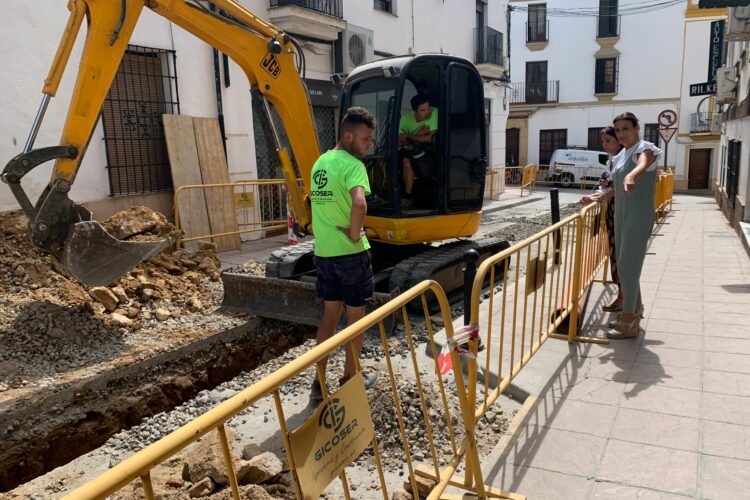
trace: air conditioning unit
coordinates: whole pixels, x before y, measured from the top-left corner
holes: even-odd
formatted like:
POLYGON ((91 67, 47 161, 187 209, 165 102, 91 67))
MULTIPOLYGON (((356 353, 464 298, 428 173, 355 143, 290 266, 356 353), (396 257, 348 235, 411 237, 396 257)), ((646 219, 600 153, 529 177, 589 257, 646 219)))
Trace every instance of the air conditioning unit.
POLYGON ((737 95, 736 91, 737 87, 737 71, 735 66, 719 68, 716 73, 716 85, 717 83, 716 94, 717 100, 719 104, 727 104, 736 103, 737 95))
POLYGON ((342 72, 348 74, 355 68, 360 65, 375 59, 374 48, 374 34, 372 30, 349 24, 342 35, 341 52, 342 50, 342 72))
POLYGON ((750 6, 745 6, 743 7, 733 7, 729 9, 728 24, 725 36, 726 41, 737 41, 750 40, 750 6))

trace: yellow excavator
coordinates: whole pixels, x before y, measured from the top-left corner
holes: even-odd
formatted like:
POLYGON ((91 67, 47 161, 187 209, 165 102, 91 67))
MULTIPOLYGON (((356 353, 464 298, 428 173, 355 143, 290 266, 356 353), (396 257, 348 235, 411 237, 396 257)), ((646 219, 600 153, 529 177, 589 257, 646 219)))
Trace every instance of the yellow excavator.
MULTIPOLYGON (((120 241, 107 233, 86 208, 68 198, 107 93, 143 9, 148 8, 196 36, 233 59, 245 72, 252 90, 263 104, 265 122, 274 138, 293 214, 301 234, 311 234, 311 211, 308 200, 311 168, 320 153, 311 107, 303 77, 304 53, 294 38, 250 12, 234 0, 68 0, 69 18, 43 89, 42 102, 22 153, 10 160, 2 174, 29 220, 29 240, 36 249, 52 255, 70 275, 87 285, 108 285, 138 264, 175 243, 170 240, 142 243, 120 241), (60 145, 34 149, 34 143, 49 102, 55 94, 84 19, 86 23, 85 43, 60 145), (42 163, 55 160, 49 185, 33 205, 20 184, 24 175, 42 163), (273 109, 278 114, 292 150, 290 155, 270 117, 273 109), (304 180, 304 188, 297 183, 298 175, 304 180)), ((487 157, 487 142, 482 81, 475 67, 465 59, 444 54, 423 54, 388 58, 359 66, 349 74, 342 88, 341 110, 358 105, 369 109, 378 120, 374 149, 364 158, 372 189, 365 226, 373 248, 376 277, 376 306, 394 292, 427 278, 437 279, 449 293, 462 287, 462 256, 470 247, 479 251, 480 259, 507 247, 507 242, 464 239, 475 234, 480 224, 487 157), (412 157, 423 157, 410 204, 402 204, 403 176, 398 137, 400 117, 411 109, 409 100, 417 94, 427 96, 431 105, 439 110, 437 139, 412 157)), ((267 264, 267 277, 252 278, 238 273, 224 273, 225 306, 247 309, 263 316, 313 323, 318 322, 318 307, 305 297, 314 297, 312 245, 303 244, 276 251, 267 264)))

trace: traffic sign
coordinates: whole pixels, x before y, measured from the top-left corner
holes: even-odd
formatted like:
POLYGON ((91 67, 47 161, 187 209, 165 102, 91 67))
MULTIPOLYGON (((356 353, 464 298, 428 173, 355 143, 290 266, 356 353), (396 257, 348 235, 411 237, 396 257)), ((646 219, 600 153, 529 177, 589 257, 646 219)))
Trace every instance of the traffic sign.
POLYGON ((662 127, 667 128, 672 127, 677 121, 677 113, 672 110, 668 109, 659 113, 658 118, 658 122, 662 127))
POLYGON ((658 132, 660 136, 665 143, 665 144, 669 143, 678 129, 676 128, 660 128, 659 127, 658 132))
POLYGON ((716 82, 702 82, 704 83, 691 84, 689 87, 690 96, 692 97, 696 96, 711 95, 716 95, 716 82))

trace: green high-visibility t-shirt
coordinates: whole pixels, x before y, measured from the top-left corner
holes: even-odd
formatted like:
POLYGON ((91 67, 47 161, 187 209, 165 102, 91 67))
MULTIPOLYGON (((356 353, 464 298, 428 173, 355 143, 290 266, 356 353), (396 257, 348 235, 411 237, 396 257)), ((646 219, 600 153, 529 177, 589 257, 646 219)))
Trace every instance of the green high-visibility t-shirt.
POLYGON ((365 195, 369 195, 371 191, 367 174, 364 164, 345 150, 329 150, 318 158, 311 171, 311 198, 313 233, 315 237, 314 254, 320 257, 333 257, 359 253, 371 248, 364 234, 359 241, 353 242, 336 227, 349 227, 352 206, 351 189, 360 186, 364 188, 365 195))
MULTIPOLYGON (((399 124, 399 133, 404 133, 411 136, 417 133, 423 126, 427 126, 430 132, 434 132, 438 130, 438 108, 432 106, 430 116, 420 122, 416 121, 415 113, 413 110, 408 112, 401 116, 399 124)), ((410 150, 413 146, 409 144, 405 147, 410 150)))

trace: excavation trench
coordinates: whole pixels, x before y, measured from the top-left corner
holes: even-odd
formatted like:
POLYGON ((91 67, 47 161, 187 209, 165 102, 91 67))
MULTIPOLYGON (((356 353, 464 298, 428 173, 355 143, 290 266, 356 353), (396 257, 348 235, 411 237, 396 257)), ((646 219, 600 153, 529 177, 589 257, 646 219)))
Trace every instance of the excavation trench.
POLYGON ((144 418, 170 409, 192 398, 200 391, 213 388, 245 371, 249 371, 304 341, 312 332, 311 328, 295 325, 266 324, 261 320, 253 319, 245 324, 123 367, 69 383, 4 405, 0 414, 2 441, 0 453, 0 491, 8 491, 100 446, 116 433, 137 424, 144 418))

